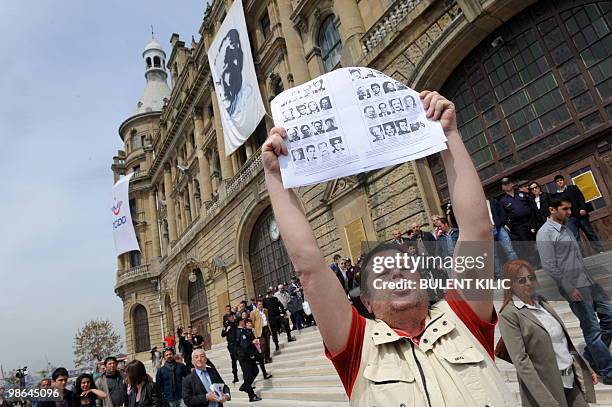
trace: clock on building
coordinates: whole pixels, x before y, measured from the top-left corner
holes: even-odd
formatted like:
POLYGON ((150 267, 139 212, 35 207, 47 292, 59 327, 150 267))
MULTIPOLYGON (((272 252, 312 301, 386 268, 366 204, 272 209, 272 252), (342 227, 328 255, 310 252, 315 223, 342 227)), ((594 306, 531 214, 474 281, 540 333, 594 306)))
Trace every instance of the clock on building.
POLYGON ((280 236, 280 232, 277 224, 275 219, 274 218, 270 221, 269 230, 270 236, 273 241, 274 241, 278 240, 280 236))

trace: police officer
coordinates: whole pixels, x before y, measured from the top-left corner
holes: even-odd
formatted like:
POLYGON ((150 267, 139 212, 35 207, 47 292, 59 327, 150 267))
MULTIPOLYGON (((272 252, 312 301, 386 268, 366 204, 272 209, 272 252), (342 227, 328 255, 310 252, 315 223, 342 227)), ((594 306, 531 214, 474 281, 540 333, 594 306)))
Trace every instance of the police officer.
POLYGON ((244 381, 239 390, 247 393, 249 397, 250 402, 258 401, 262 400, 254 392, 252 385, 259 371, 256 362, 256 354, 257 350, 252 341, 254 338, 249 333, 246 327, 246 321, 240 318, 236 339, 237 337, 236 351, 238 358, 244 377, 244 381))
MULTIPOLYGON (((533 217, 532 207, 529 203, 529 196, 524 192, 514 190, 514 183, 508 178, 502 178, 501 183, 504 194, 499 201, 505 211, 507 218, 505 223, 509 226, 510 237, 514 241, 525 242, 534 241, 536 236, 532 233, 533 217)), ((531 244, 521 243, 519 249, 519 256, 527 260, 533 261, 534 249, 531 244)))
POLYGON ((233 378, 233 384, 239 381, 237 374, 237 359, 236 352, 237 332, 238 324, 236 320, 236 316, 231 310, 225 314, 223 319, 224 321, 224 327, 221 333, 221 337, 226 337, 227 343, 228 352, 230 353, 232 368, 233 378))

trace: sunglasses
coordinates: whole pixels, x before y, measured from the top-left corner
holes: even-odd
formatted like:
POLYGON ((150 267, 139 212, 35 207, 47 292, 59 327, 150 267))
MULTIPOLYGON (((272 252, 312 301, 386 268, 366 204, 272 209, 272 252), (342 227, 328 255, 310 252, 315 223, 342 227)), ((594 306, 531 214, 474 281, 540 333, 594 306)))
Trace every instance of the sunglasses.
POLYGON ((532 190, 537 189, 535 188, 540 188, 540 186, 530 186, 529 189, 532 190))
POLYGON ((517 282, 521 285, 523 285, 527 283, 527 279, 528 280, 532 282, 536 281, 536 275, 530 275, 526 277, 521 277, 517 279, 517 282))

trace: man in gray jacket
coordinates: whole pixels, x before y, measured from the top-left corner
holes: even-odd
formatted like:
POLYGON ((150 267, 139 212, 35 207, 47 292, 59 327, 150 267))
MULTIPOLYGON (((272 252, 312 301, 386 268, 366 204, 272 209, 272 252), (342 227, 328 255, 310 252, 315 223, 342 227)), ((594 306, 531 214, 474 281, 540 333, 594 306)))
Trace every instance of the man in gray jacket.
POLYGON ((119 407, 123 405, 127 405, 127 387, 125 383, 125 379, 117 369, 117 359, 111 356, 104 359, 105 373, 100 376, 96 381, 96 387, 108 394, 107 398, 102 400, 102 407, 119 407))
POLYGON ((579 320, 586 344, 585 358, 602 378, 602 383, 612 385, 612 357, 609 348, 612 338, 612 303, 602 287, 593 280, 586 270, 579 245, 571 231, 566 224, 572 210, 571 203, 567 197, 560 195, 552 198, 549 207, 549 216, 546 222, 539 230, 536 238, 538 251, 541 259, 543 269, 550 274, 559 287, 561 293, 569 302, 570 308, 579 320))

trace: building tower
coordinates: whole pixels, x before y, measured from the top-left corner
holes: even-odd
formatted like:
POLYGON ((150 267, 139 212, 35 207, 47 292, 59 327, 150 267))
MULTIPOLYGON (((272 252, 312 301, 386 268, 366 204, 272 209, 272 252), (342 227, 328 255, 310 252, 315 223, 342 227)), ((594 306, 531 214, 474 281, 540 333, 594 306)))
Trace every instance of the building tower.
POLYGON ((124 323, 126 327, 126 342, 128 354, 132 355, 151 350, 152 338, 162 337, 161 324, 149 324, 149 320, 159 320, 161 313, 160 308, 148 306, 159 296, 159 281, 161 253, 160 238, 160 224, 158 220, 158 212, 164 201, 164 191, 159 191, 151 182, 151 167, 154 160, 154 143, 160 131, 160 118, 163 109, 171 94, 171 90, 167 82, 166 55, 161 45, 153 37, 142 53, 146 82, 144 90, 132 115, 119 126, 119 134, 124 144, 123 149, 114 157, 113 170, 115 182, 123 175, 135 172, 129 187, 129 203, 135 230, 141 252, 135 251, 123 254, 118 257, 116 293, 124 301, 124 323), (125 301, 133 295, 137 295, 137 305, 129 306, 125 301))

